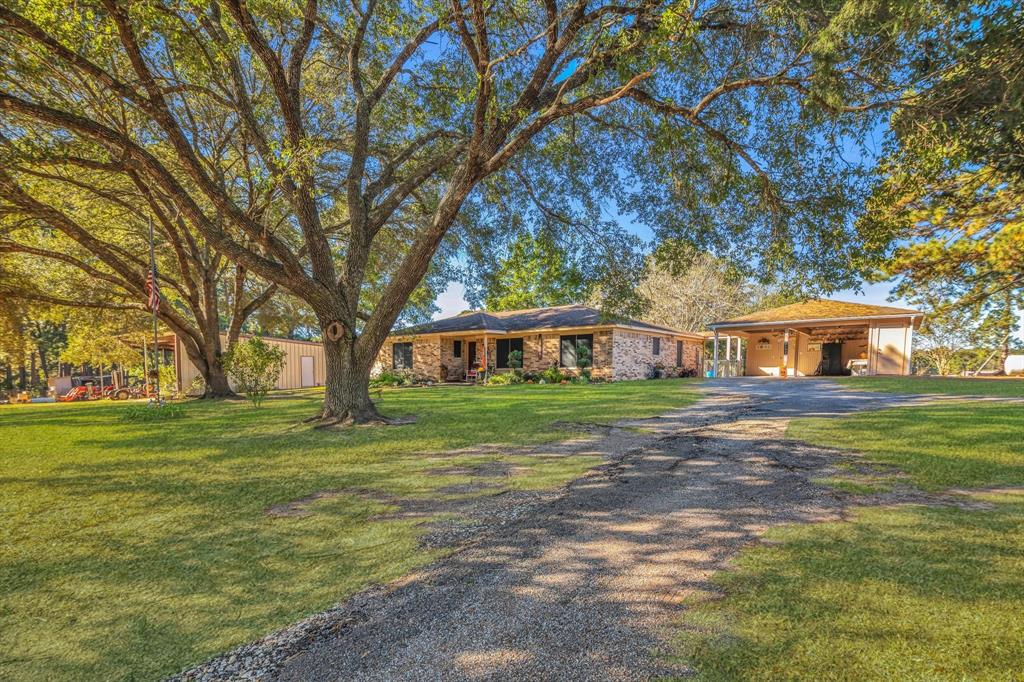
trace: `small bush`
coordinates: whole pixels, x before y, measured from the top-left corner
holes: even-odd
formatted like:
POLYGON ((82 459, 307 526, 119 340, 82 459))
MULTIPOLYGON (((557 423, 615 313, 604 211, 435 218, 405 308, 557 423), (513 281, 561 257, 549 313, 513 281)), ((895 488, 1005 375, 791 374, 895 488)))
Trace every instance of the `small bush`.
POLYGON ((547 383, 560 383, 566 376, 555 366, 553 365, 540 373, 539 378, 543 380, 547 383))
POLYGON ((410 373, 406 371, 399 371, 385 370, 375 377, 370 379, 369 385, 374 388, 381 387, 391 387, 410 386, 414 384, 414 379, 410 373))
POLYGON ((245 341, 236 343, 224 356, 224 366, 229 375, 234 379, 239 389, 244 392, 247 398, 255 407, 259 407, 268 392, 276 385, 282 369, 285 356, 285 352, 280 348, 266 343, 261 337, 251 337, 245 341))
POLYGON ((155 422, 176 419, 183 416, 184 410, 182 404, 165 404, 159 407, 154 404, 134 404, 124 408, 118 417, 121 422, 134 423, 155 422))
POLYGON ((682 378, 695 378, 698 374, 696 368, 687 368, 685 367, 679 370, 678 376, 682 378))
POLYGON ((506 385, 523 383, 523 378, 515 372, 503 372, 493 374, 487 378, 487 385, 506 385))

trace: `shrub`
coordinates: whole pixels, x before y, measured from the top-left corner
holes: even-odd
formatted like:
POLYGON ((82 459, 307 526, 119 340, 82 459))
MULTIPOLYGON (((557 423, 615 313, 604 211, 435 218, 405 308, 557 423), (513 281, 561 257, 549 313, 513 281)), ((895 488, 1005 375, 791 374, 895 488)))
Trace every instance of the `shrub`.
POLYGON ((185 392, 186 396, 200 396, 205 395, 206 389, 206 383, 204 378, 202 375, 198 375, 193 378, 185 392))
POLYGON ((522 351, 515 350, 508 353, 508 366, 514 370, 522 368, 522 363, 523 355, 522 351))
POLYGON ((540 373, 539 378, 543 380, 547 383, 560 383, 565 377, 555 364, 540 373))
POLYGON ((685 368, 685 367, 679 370, 678 376, 682 378, 692 378, 697 376, 697 370, 694 368, 685 368))
POLYGON ((276 385, 282 369, 285 353, 281 348, 267 344, 261 337, 251 337, 245 341, 237 343, 224 356, 224 365, 227 372, 235 381, 237 385, 255 407, 259 407, 268 392, 276 385))
POLYGON ((488 385, 505 385, 522 383, 523 381, 522 377, 513 372, 504 372, 490 375, 485 383, 488 385))
POLYGON ((406 371, 399 371, 385 370, 376 376, 370 379, 369 385, 372 387, 391 387, 408 386, 413 385, 414 380, 411 374, 406 371))

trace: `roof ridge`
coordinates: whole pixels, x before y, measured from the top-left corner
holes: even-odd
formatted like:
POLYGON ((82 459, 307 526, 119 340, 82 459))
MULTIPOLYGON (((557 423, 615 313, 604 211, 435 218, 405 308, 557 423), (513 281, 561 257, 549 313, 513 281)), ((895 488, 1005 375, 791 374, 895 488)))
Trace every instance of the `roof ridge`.
POLYGON ((562 305, 493 312, 484 310, 464 312, 458 315, 431 321, 392 331, 392 335, 400 335, 462 331, 491 331, 505 333, 511 333, 525 330, 591 326, 603 324, 644 329, 672 334, 683 334, 688 333, 667 326, 630 318, 622 315, 607 315, 598 308, 584 304, 574 303, 562 305))

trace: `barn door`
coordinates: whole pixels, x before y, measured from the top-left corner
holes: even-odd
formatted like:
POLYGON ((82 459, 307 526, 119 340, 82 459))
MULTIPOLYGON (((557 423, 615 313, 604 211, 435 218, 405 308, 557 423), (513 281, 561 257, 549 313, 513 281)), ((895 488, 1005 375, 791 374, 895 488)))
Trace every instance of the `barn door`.
POLYGON ((314 358, 311 356, 301 356, 301 387, 311 387, 315 386, 314 364, 314 358))

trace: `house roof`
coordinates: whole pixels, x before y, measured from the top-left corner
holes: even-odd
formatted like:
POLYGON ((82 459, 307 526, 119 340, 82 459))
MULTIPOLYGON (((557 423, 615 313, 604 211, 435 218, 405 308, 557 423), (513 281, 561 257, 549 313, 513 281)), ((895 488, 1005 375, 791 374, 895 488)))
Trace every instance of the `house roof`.
POLYGON ((473 331, 484 331, 501 334, 548 328, 586 327, 610 325, 622 326, 677 335, 686 334, 677 330, 626 318, 616 318, 605 316, 597 308, 581 305, 566 305, 553 307, 491 312, 471 311, 459 315, 401 329, 392 333, 396 336, 473 331))
POLYGON ((853 320, 871 318, 922 317, 921 311, 904 308, 820 299, 814 299, 806 301, 764 310, 718 322, 709 325, 712 329, 737 326, 766 325, 778 323, 819 322, 837 320, 853 320))

